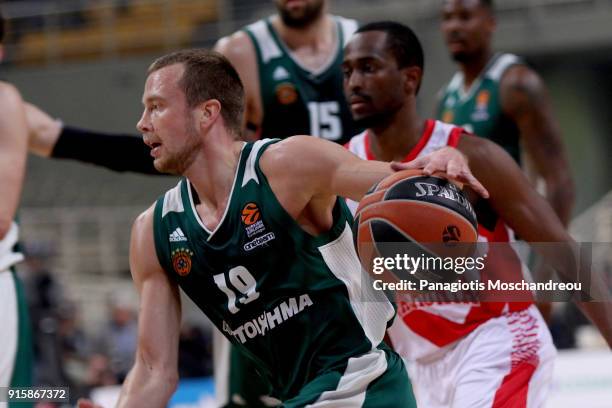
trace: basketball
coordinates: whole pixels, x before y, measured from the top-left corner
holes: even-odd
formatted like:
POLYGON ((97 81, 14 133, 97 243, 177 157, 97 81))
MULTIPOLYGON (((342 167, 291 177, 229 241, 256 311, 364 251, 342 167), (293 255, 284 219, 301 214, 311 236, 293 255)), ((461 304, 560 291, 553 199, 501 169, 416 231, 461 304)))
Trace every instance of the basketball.
POLYGON ((424 267, 426 258, 436 258, 443 260, 469 257, 473 253, 477 236, 477 219, 471 204, 464 194, 456 185, 442 177, 423 175, 420 170, 404 170, 393 174, 384 179, 372 188, 361 201, 355 214, 354 233, 355 245, 362 264, 369 271, 380 272, 380 266, 376 264, 376 259, 404 259, 406 256, 415 259, 421 258, 422 265, 419 269, 408 267, 395 267, 392 272, 387 267, 385 272, 391 272, 395 278, 444 282, 454 280, 461 274, 437 264, 424 267))

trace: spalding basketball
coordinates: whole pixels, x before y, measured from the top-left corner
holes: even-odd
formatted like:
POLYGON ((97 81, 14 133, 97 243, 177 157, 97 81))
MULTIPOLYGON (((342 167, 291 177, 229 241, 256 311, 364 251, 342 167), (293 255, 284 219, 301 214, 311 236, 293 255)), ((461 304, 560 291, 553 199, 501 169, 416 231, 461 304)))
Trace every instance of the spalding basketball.
POLYGON ((384 179, 372 188, 361 201, 355 214, 354 233, 355 245, 363 266, 370 272, 378 273, 384 269, 398 279, 420 280, 425 279, 431 282, 444 282, 456 280, 460 275, 451 268, 441 267, 442 261, 451 262, 460 257, 468 257, 473 254, 477 237, 477 220, 472 205, 463 193, 456 185, 442 177, 423 175, 420 170, 404 170, 393 174, 384 179))

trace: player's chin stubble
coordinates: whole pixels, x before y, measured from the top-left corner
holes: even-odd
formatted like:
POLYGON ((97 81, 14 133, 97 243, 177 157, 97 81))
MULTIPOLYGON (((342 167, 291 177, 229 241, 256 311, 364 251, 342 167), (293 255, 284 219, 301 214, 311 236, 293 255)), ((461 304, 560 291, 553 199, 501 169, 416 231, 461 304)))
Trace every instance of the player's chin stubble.
POLYGON ((168 153, 166 158, 160 158, 154 162, 154 167, 159 171, 163 173, 175 175, 182 175, 193 163, 202 144, 200 137, 196 130, 192 127, 187 130, 189 137, 186 143, 180 151, 173 153, 168 153))
POLYGON ((278 11, 282 21, 286 26, 294 28, 303 28, 308 26, 314 21, 322 14, 323 10, 323 2, 312 4, 306 5, 302 13, 295 15, 287 10, 279 7, 278 11))

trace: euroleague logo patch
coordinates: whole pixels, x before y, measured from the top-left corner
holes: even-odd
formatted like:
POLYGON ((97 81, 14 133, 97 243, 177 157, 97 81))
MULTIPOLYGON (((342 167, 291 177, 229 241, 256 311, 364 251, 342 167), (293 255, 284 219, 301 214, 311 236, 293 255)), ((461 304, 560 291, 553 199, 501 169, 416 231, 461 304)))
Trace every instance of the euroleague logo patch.
POLYGON ((189 250, 184 248, 180 248, 172 251, 171 256, 173 268, 177 274, 181 276, 185 276, 189 274, 191 270, 192 264, 192 259, 191 259, 194 254, 193 252, 189 250))
POLYGON ((289 105, 294 103, 298 98, 298 94, 296 89, 294 85, 290 83, 285 82, 285 83, 280 84, 276 87, 275 91, 278 102, 283 105, 289 105))
POLYGON ((261 217, 261 213, 256 203, 249 203, 242 209, 241 216, 242 222, 247 226, 255 224, 261 217))

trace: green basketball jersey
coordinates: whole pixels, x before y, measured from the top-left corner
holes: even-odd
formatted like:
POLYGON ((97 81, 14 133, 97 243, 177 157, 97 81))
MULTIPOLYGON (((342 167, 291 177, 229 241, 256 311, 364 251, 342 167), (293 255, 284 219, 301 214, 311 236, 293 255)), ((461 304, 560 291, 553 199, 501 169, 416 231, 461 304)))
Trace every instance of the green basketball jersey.
POLYGON ((354 126, 349 108, 344 95, 341 65, 343 58, 343 46, 357 28, 357 21, 334 16, 337 29, 337 50, 329 63, 318 72, 311 72, 297 62, 278 35, 272 25, 269 18, 261 20, 249 25, 245 29, 256 49, 263 111, 261 134, 265 137, 283 138, 298 134, 306 134, 324 138, 339 143, 345 143, 359 131, 354 126))
POLYGON ((492 140, 505 149, 516 161, 520 163, 519 131, 515 122, 505 115, 501 108, 499 90, 499 83, 505 71, 511 66, 524 63, 517 56, 510 54, 496 54, 489 62, 481 74, 466 91, 464 84, 464 78, 462 72, 457 72, 444 90, 437 111, 437 118, 445 122, 455 124, 463 127, 468 131, 482 137, 492 140))
POLYGON ((156 202, 154 231, 157 256, 164 269, 228 339, 255 362, 258 372, 273 385, 274 395, 284 400, 297 394, 303 386, 325 372, 345 369, 349 358, 370 352, 382 341, 387 322, 393 315, 393 308, 386 300, 365 290, 371 286, 362 285, 363 274, 353 244, 350 225, 352 219, 343 199, 338 198, 333 213, 334 224, 328 232, 315 236, 306 233, 283 208, 276 198, 259 166, 260 157, 268 146, 276 141, 266 139, 244 145, 236 172, 234 183, 224 216, 213 232, 204 226, 195 209, 197 198, 188 180, 183 179, 156 202))

